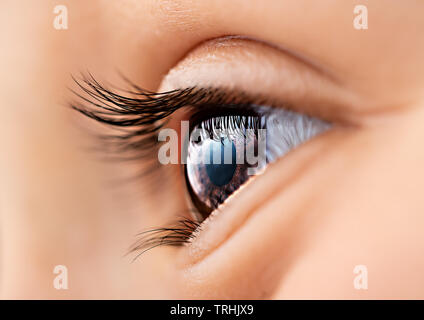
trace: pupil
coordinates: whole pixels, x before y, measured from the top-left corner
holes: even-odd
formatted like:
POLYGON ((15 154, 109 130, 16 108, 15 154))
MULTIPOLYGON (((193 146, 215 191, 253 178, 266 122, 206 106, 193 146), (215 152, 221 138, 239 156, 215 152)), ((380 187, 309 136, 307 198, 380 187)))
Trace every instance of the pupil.
POLYGON ((211 182, 216 186, 223 186, 229 183, 232 179, 237 166, 236 161, 236 149, 233 143, 230 139, 226 138, 221 138, 221 141, 216 141, 212 140, 209 145, 209 161, 205 165, 207 174, 211 182), (230 163, 224 163, 225 158, 229 159, 225 162, 232 162, 230 163))

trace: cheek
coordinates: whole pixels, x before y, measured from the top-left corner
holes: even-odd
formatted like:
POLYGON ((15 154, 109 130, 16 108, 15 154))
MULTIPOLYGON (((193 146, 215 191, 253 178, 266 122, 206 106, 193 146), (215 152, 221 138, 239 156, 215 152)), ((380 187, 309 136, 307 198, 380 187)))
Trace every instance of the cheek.
POLYGON ((275 294, 275 298, 406 298, 416 298, 422 295, 424 280, 422 273, 424 242, 422 227, 424 223, 422 193, 424 186, 424 174, 421 168, 424 158, 423 148, 417 148, 424 134, 422 127, 416 119, 423 119, 417 113, 414 117, 401 119, 395 123, 374 130, 364 129, 359 132, 328 160, 328 165, 321 168, 322 174, 316 176, 316 181, 320 181, 320 192, 316 193, 313 204, 306 213, 308 217, 302 225, 302 232, 297 234, 299 243, 306 240, 305 250, 295 261, 293 267, 275 294), (360 265, 366 267, 368 278, 368 290, 359 290, 354 287, 354 268, 360 265))
MULTIPOLYGON (((327 146, 290 186, 273 189, 272 196, 256 208, 252 215, 211 254, 181 274, 182 283, 180 287, 187 296, 193 297, 264 298, 368 298, 379 297, 398 298, 403 296, 416 297, 423 291, 424 279, 421 274, 423 261, 421 253, 424 249, 422 230, 424 224, 422 194, 424 187, 424 174, 421 169, 424 158, 424 151, 418 147, 424 134, 419 119, 424 119, 417 114, 392 123, 382 124, 375 128, 362 128, 331 135, 332 139, 321 140, 327 146), (354 286, 354 267, 365 265, 368 271, 368 290, 357 290, 354 286)), ((269 179, 279 180, 291 160, 289 154, 285 160, 276 164, 274 174, 269 179)))

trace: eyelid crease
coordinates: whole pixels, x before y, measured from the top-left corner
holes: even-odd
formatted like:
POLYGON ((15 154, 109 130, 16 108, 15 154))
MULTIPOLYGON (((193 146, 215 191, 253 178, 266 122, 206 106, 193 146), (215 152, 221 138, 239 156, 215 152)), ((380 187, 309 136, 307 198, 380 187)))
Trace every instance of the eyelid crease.
POLYGON ((208 39, 200 43, 196 48, 202 45, 208 44, 219 43, 224 43, 231 40, 242 40, 256 42, 277 50, 286 55, 304 64, 318 73, 339 85, 343 84, 342 80, 327 68, 306 56, 300 53, 290 49, 282 45, 279 45, 259 38, 246 35, 229 35, 208 39))
POLYGON ((320 118, 326 121, 349 125, 361 124, 362 119, 360 115, 362 107, 368 103, 349 87, 343 84, 315 65, 279 48, 265 44, 260 41, 249 40, 244 37, 229 37, 223 40, 210 41, 193 49, 168 72, 164 77, 160 86, 162 91, 193 86, 206 87, 218 87, 236 91, 247 92, 251 95, 266 97, 267 105, 274 107, 281 107, 320 118))

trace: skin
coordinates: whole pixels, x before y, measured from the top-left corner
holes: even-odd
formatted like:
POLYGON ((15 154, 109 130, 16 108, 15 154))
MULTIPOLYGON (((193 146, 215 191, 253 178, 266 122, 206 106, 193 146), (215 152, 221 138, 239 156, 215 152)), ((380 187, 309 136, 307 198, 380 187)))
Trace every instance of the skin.
MULTIPOLYGON (((70 29, 61 31, 53 29, 53 9, 57 2, 44 0, 35 2, 1 1, 0 32, 4 44, 0 61, 2 109, 0 175, 0 226, 1 241, 0 290, 2 298, 259 298, 273 299, 296 298, 424 298, 424 225, 422 193, 424 189, 424 149, 422 145, 424 134, 424 26, 422 1, 353 1, 319 0, 273 1, 233 0, 178 1, 100 0, 67 2, 70 29), (108 130, 81 117, 65 105, 74 98, 67 88, 75 86, 69 76, 88 70, 101 80, 119 81, 116 68, 143 88, 155 91, 194 85, 213 85, 241 89, 252 94, 261 94, 276 102, 289 103, 296 111, 308 113, 334 123, 334 128, 290 152, 241 189, 209 220, 191 245, 180 248, 157 248, 132 263, 130 257, 124 255, 140 230, 166 224, 187 207, 184 181, 177 166, 164 169, 166 178, 160 181, 160 188, 152 190, 152 177, 121 184, 110 183, 145 166, 143 162, 133 164, 102 162, 86 150, 94 141, 84 128, 108 130), (368 8, 368 30, 353 29, 353 7, 364 3, 368 8), (64 265, 68 268, 69 290, 56 290, 53 286, 55 265, 64 265), (368 270, 368 290, 356 290, 353 285, 355 265, 365 265, 368 270)), ((175 115, 170 125, 176 127, 183 116, 175 115)))

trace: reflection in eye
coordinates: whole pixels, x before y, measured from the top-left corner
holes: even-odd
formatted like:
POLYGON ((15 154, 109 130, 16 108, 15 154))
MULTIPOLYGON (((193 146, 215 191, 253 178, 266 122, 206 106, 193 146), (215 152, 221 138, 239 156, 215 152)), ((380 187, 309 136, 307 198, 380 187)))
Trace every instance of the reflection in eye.
POLYGON ((199 220, 203 220, 251 177, 250 171, 254 168, 260 166, 261 154, 260 144, 264 143, 263 152, 263 158, 266 164, 276 160, 295 147, 329 128, 329 124, 319 119, 286 110, 260 106, 252 106, 252 115, 228 115, 211 117, 196 124, 192 128, 187 149, 187 161, 185 167, 185 175, 190 196, 199 216, 199 220))

